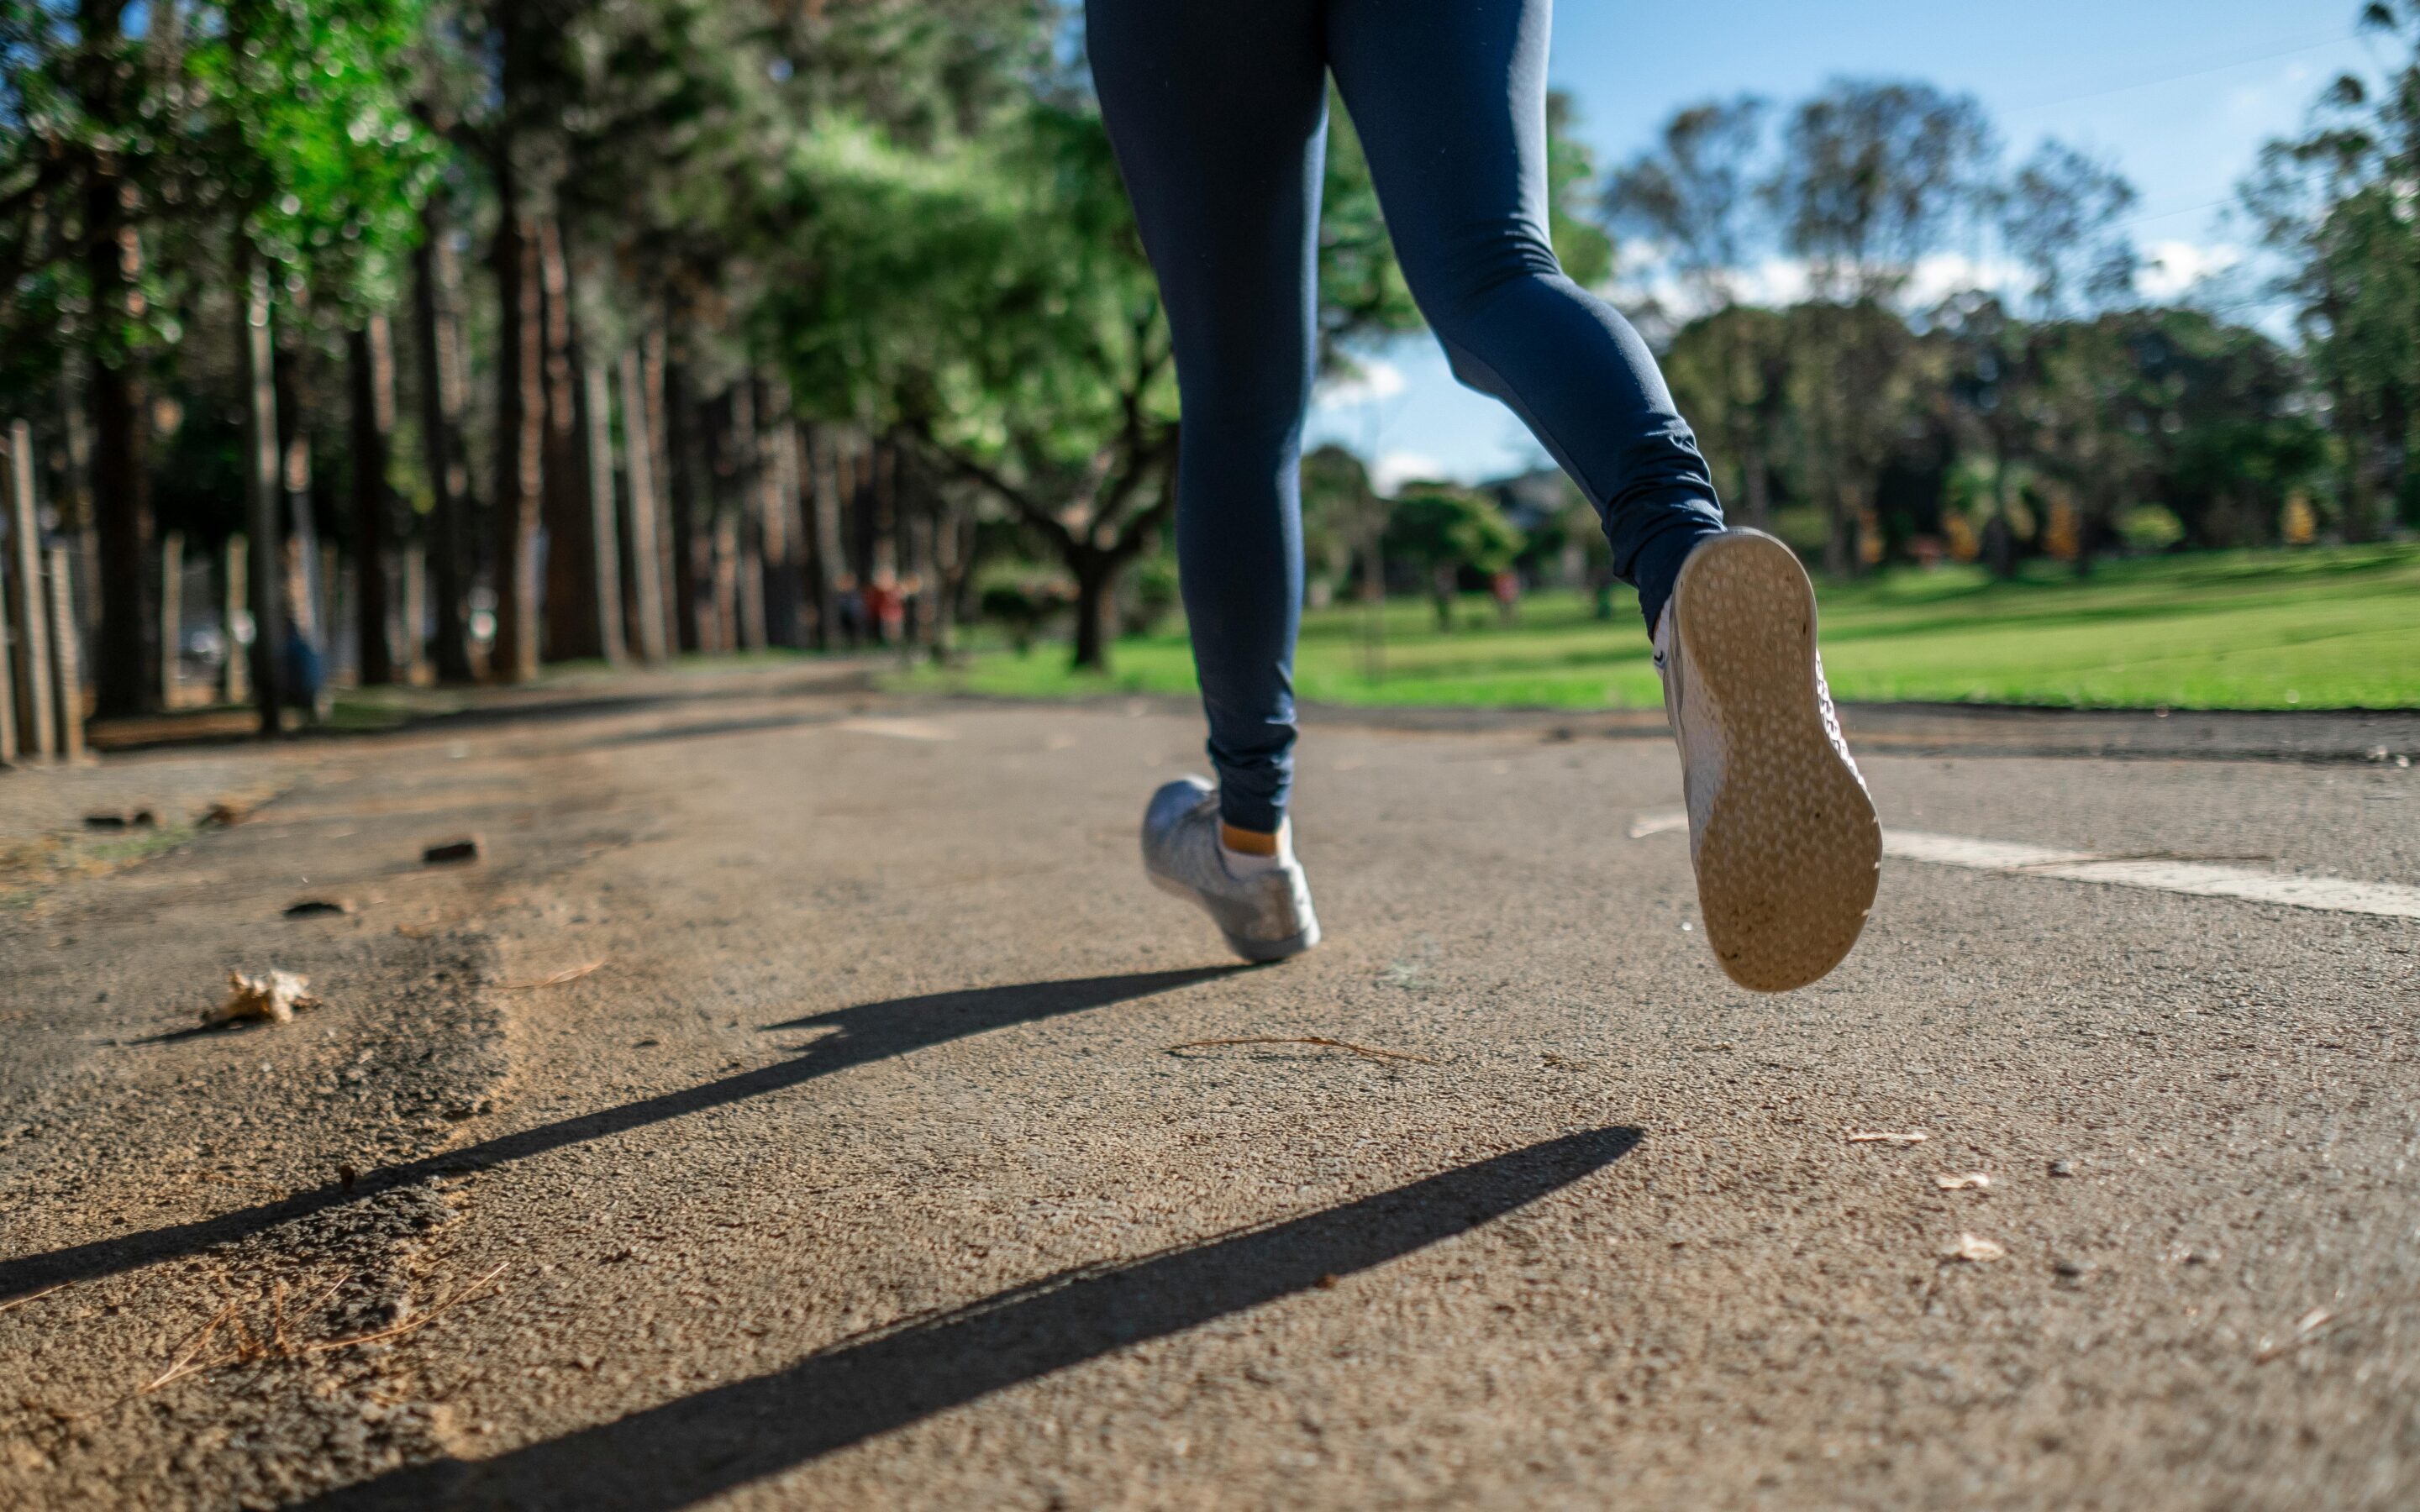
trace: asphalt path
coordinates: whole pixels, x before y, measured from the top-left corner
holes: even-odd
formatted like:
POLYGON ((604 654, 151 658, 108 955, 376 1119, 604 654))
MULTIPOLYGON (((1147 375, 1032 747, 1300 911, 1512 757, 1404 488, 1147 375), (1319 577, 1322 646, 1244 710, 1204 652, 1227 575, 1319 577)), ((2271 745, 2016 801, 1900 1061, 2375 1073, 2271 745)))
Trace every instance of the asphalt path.
MULTIPOLYGON (((1698 934, 1676 759, 1652 730, 1556 717, 1316 721, 1305 743, 1297 826, 1328 943, 1281 967, 1233 966, 1206 921, 1142 884, 1134 825, 1153 785, 1201 765, 1194 722, 1156 702, 1062 707, 885 700, 838 681, 761 673, 349 741, 123 757, 86 772, 8 774, 0 818, 20 845, 95 801, 196 806, 222 786, 260 806, 140 864, 108 859, 10 897, 0 931, 0 1504, 352 1507, 2409 1506, 2420 1500, 2419 921, 2167 888, 1895 857, 1859 950, 1823 983, 1771 998, 1726 983, 1698 934), (230 966, 304 970, 327 1003, 285 1026, 198 1032, 230 966), (479 861, 423 866, 422 844, 472 832, 479 861)), ((1893 830, 2138 862, 2406 889, 2420 878, 2420 776, 2338 733, 2173 737, 2108 721, 2101 755, 2056 756, 1933 710, 1866 762, 1893 830)))

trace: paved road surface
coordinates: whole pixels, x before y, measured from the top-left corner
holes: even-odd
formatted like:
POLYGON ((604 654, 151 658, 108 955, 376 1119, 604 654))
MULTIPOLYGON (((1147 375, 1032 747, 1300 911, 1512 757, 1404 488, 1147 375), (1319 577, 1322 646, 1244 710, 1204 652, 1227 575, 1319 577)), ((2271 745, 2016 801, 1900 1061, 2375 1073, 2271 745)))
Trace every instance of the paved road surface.
MULTIPOLYGON (((1132 827, 1151 786, 1198 764, 1194 728, 1155 707, 894 703, 787 673, 365 741, 121 758, 98 770, 0 779, 12 839, 147 795, 179 817, 220 789, 282 796, 153 859, 45 841, 95 874, 18 894, 0 914, 0 1504, 395 1507, 2409 1506, 2420 1500, 2420 1137, 2414 1094, 2420 921, 1896 860, 1859 952, 1818 988, 1767 999, 1727 985, 1697 935, 1674 757, 1657 740, 1517 720, 1457 732, 1323 725, 1306 744, 1299 829, 1331 943, 1280 968, 1231 967, 1206 923, 1140 883, 1132 827), (282 1027, 192 1033, 229 966, 305 970, 328 1004, 282 1027), (424 868, 422 843, 474 830, 481 862, 424 868), (351 911, 287 919, 308 898, 351 911)), ((1911 832, 2364 884, 2389 900, 2420 879, 2420 774, 2386 764, 1876 755, 1868 765, 1888 824, 1911 832)))

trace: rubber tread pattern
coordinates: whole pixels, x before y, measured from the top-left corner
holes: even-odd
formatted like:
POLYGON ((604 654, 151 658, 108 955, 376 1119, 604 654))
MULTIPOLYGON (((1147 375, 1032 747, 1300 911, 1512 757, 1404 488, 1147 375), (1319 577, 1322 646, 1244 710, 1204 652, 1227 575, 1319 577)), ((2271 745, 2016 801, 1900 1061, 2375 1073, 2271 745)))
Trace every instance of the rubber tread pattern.
POLYGON ((1724 973, 1744 987, 1763 992, 1790 991, 1820 980, 1846 957, 1862 932, 1878 889, 1883 836, 1871 798, 1839 735, 1823 686, 1817 648, 1817 609, 1811 583, 1793 553, 1771 537, 1743 530, 1711 539, 1692 553, 1675 584, 1673 627, 1695 717, 1720 733, 1715 792, 1690 807, 1707 817, 1692 846, 1706 936, 1724 973))

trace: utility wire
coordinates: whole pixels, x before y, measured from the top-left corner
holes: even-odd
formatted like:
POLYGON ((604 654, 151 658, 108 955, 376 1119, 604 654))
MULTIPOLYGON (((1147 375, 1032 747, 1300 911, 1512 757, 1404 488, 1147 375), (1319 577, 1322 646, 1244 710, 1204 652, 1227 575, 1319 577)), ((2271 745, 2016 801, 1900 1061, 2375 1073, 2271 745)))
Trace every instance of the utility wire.
POLYGON ((2198 204, 2139 215, 2114 224, 2107 229, 2121 230, 2195 212, 2231 206, 2238 202, 2230 196, 2198 204))
POLYGON ((2014 116, 2199 77, 2333 46, 2359 39, 2361 33, 2349 33, 2251 57, 2244 57, 2180 73, 2145 78, 2119 85, 2005 108, 2000 113, 2005 116, 2014 116))

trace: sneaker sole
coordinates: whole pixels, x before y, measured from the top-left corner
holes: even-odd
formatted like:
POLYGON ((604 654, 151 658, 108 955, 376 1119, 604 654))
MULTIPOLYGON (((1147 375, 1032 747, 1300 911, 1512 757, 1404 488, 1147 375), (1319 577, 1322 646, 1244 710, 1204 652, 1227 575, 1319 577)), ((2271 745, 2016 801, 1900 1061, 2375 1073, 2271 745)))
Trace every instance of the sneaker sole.
MULTIPOLYGON (((1318 923, 1314 920, 1309 928, 1293 935, 1275 941, 1253 941, 1234 934, 1220 927, 1220 933, 1232 950, 1247 962, 1264 964, 1283 960, 1306 951, 1318 944, 1321 937, 1318 923)), ((1184 900, 1200 908, 1217 923, 1216 916, 1194 888, 1168 878, 1146 866, 1146 876, 1153 887, 1171 896, 1184 900)))
POLYGON ((1740 531, 1711 540, 1689 556, 1674 590, 1674 629, 1724 743, 1724 774, 1695 855, 1705 934, 1724 972, 1742 986, 1763 992, 1788 991, 1818 980, 1845 958, 1862 931, 1878 887, 1883 836, 1869 795, 1825 731, 1817 692, 1817 610, 1811 583, 1793 553, 1770 536, 1740 531))

